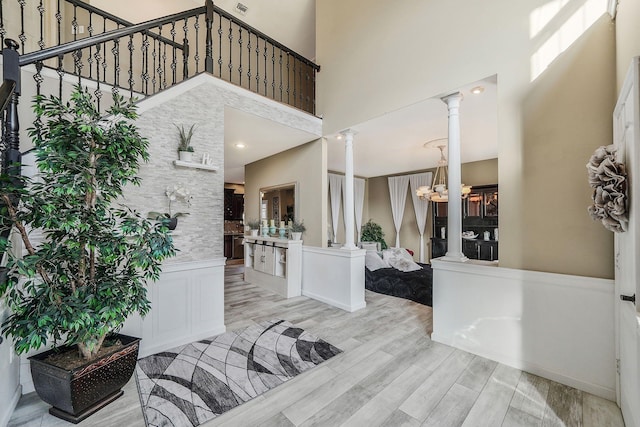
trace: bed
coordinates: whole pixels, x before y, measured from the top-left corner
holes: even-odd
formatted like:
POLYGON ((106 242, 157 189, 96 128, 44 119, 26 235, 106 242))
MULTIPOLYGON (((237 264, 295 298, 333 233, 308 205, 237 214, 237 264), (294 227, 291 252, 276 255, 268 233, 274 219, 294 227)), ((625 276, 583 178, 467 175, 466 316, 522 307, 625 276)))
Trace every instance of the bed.
POLYGON ((392 267, 388 268, 380 268, 372 271, 365 267, 365 286, 368 290, 384 294, 407 299, 432 307, 432 270, 430 264, 418 264, 423 268, 419 270, 404 272, 392 267))

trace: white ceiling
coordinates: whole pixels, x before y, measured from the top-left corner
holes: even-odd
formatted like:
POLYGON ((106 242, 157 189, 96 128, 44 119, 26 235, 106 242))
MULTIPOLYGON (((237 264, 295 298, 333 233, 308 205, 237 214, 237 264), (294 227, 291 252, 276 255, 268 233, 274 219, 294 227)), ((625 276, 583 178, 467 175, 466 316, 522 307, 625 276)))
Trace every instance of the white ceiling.
MULTIPOLYGON (((439 149, 424 149, 424 143, 434 139, 447 137, 448 127, 447 105, 436 96, 349 128, 357 133, 354 138, 354 174, 365 178, 411 172, 436 167, 439 157, 439 149)), ((234 110, 228 109, 225 118, 225 182, 243 183, 243 165, 316 139, 317 137, 264 119, 234 110), (238 142, 244 142, 248 147, 241 151, 233 146, 238 142)), ((460 107, 461 145, 462 163, 497 158, 497 89, 495 76, 456 89, 464 95, 460 107), (475 86, 482 86, 485 92, 475 95, 469 91, 475 86)), ((328 167, 330 171, 345 172, 344 142, 337 139, 337 135, 325 135, 328 143, 328 167)))
POLYGON ((224 133, 225 145, 224 172, 225 182, 235 183, 239 184, 244 182, 244 166, 253 162, 317 139, 318 136, 298 129, 292 128, 270 120, 229 107, 225 107, 225 118, 224 133), (245 144, 244 148, 237 148, 238 143, 245 144))
MULTIPOLYGON (((357 133, 354 138, 354 174, 365 178, 402 173, 436 167, 441 154, 437 148, 424 148, 425 143, 431 140, 448 137, 448 113, 446 104, 436 97, 403 108, 349 128, 357 133)), ((491 77, 456 89, 464 95, 459 112, 461 132, 461 163, 497 158, 497 111, 495 78, 491 77), (470 89, 481 85, 485 91, 480 94, 471 94, 470 89)), ((327 136, 328 142, 328 166, 331 171, 344 172, 345 165, 344 143, 336 139, 336 135, 327 136)))

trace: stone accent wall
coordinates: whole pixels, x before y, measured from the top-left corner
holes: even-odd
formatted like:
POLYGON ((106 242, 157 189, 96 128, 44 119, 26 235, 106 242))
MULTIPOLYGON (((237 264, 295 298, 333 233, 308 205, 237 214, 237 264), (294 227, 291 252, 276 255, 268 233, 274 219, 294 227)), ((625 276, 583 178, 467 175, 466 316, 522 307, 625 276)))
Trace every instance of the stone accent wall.
POLYGON ((321 131, 321 123, 317 118, 232 85, 207 74, 201 74, 172 88, 139 102, 140 117, 137 124, 142 134, 150 140, 150 162, 140 168, 141 186, 127 188, 123 202, 146 215, 150 211, 167 212, 168 201, 165 195, 165 187, 175 184, 184 184, 194 197, 190 208, 179 202, 173 204, 172 212, 190 212, 188 216, 179 218, 174 237, 176 246, 181 252, 169 262, 197 261, 223 257, 224 129, 224 107, 230 107, 319 135, 321 131), (200 162, 203 153, 208 153, 213 160, 213 165, 219 168, 216 172, 174 166, 173 161, 177 159, 178 131, 174 125, 183 125, 188 129, 194 122, 196 126, 192 141, 194 149, 194 162, 200 162))

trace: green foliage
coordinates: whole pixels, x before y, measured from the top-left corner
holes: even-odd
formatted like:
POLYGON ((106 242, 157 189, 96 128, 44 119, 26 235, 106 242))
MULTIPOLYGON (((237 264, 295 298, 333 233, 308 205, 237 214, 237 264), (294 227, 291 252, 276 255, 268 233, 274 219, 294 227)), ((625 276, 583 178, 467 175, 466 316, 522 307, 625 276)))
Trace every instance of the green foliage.
MULTIPOLYGON (((90 358, 97 352, 106 334, 119 329, 131 312, 146 314, 151 306, 146 296, 146 284, 159 279, 162 259, 176 255, 171 235, 163 223, 149 221, 134 210, 115 204, 127 184, 139 185, 137 174, 140 160, 148 161, 148 141, 140 135, 133 122, 137 117, 134 106, 116 95, 108 116, 104 119, 97 110, 91 95, 78 86, 67 104, 56 97, 36 96, 34 110, 39 120, 30 132, 35 148, 40 180, 31 182, 26 179, 0 179, 0 218, 2 224, 12 224, 21 235, 27 253, 21 258, 8 253, 7 279, 0 284, 0 296, 4 298, 13 313, 2 323, 2 333, 13 336, 18 354, 41 347, 50 338, 58 343, 77 344, 84 357, 90 358), (38 247, 33 248, 27 233, 32 229, 42 229, 45 237, 38 247)), ((8 246, 6 239, 1 239, 0 246, 8 246)))
POLYGON ((299 222, 295 221, 292 223, 291 231, 294 232, 300 232, 304 233, 306 230, 306 228, 302 220, 299 222))
POLYGON ((178 147, 178 151, 182 151, 193 152, 194 150, 190 144, 195 128, 195 124, 193 124, 188 131, 185 131, 183 124, 179 127, 175 125, 179 132, 179 136, 180 142, 178 147))
POLYGON ((260 228, 260 221, 256 219, 250 219, 246 221, 246 225, 250 228, 248 229, 256 230, 260 228))
POLYGON ((380 242, 382 250, 389 248, 388 247, 384 238, 384 233, 382 230, 381 226, 374 222, 370 219, 369 221, 362 226, 361 235, 361 241, 366 242, 380 242))

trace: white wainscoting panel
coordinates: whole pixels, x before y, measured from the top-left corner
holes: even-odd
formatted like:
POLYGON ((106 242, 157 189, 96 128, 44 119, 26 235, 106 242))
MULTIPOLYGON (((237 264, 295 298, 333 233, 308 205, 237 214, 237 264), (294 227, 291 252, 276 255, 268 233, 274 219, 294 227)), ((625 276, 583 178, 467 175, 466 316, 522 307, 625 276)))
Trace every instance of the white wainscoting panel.
POLYGON ((366 307, 364 295, 365 288, 364 284, 365 280, 364 260, 366 251, 361 249, 351 250, 332 248, 323 248, 307 246, 303 246, 302 267, 302 294, 309 297, 350 312, 356 311, 366 307))
MULTIPOLYGON (((6 426, 21 395, 21 388, 19 379, 20 363, 20 358, 15 355, 12 346, 12 341, 10 338, 3 336, 3 341, 0 345, 0 427, 6 426)), ((9 311, 0 301, 0 323, 6 319, 9 315, 9 311)))
POLYGON ((433 330, 432 339, 594 394, 615 401, 614 300, 614 284, 613 280, 502 268, 494 266, 449 262, 436 259, 432 261, 433 271, 433 330))
POLYGON ((150 286, 148 295, 153 308, 144 319, 135 316, 128 320, 122 330, 124 334, 142 337, 140 348, 140 357, 215 335, 225 333, 224 316, 224 258, 203 261, 184 262, 165 265, 159 281, 150 286))
MULTIPOLYGON (((149 286, 147 295, 151 302, 152 308, 144 319, 135 314, 128 319, 120 332, 127 335, 141 337, 139 358, 181 345, 224 333, 226 329, 224 322, 224 257, 203 261, 195 261, 166 264, 158 281, 149 286)), ((20 380, 23 394, 35 391, 30 372, 29 356, 42 352, 45 348, 20 356, 20 380)))

